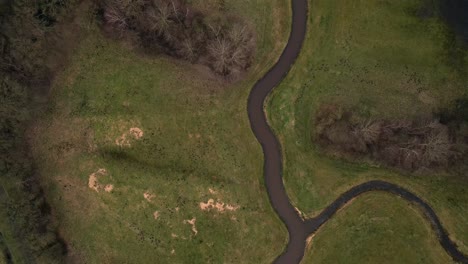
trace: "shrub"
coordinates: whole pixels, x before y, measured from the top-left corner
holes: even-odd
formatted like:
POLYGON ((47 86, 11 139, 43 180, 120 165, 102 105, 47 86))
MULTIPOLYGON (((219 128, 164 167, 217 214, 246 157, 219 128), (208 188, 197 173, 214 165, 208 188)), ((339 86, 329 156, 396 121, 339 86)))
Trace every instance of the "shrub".
POLYGON ((352 158, 368 157, 387 165, 411 171, 427 168, 447 168, 452 164, 462 160, 461 158, 467 155, 466 146, 466 141, 461 141, 457 138, 463 134, 460 128, 465 126, 456 126, 450 127, 435 118, 426 121, 396 120, 367 120, 353 114, 349 111, 344 111, 336 105, 322 105, 315 118, 316 130, 316 141, 326 150, 343 157, 352 158))

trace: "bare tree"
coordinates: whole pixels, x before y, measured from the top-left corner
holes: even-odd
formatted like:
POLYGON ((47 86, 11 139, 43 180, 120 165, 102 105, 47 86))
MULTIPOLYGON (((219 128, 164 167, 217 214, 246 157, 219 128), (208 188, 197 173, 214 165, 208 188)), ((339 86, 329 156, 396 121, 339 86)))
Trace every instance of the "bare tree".
POLYGON ((246 50, 241 47, 237 46, 234 46, 233 50, 232 50, 230 55, 229 58, 230 63, 233 67, 241 69, 248 63, 248 58, 246 50))
POLYGON ((118 31, 121 36, 126 30, 127 30, 128 26, 127 20, 123 12, 115 5, 108 5, 105 10, 104 15, 104 17, 107 23, 111 25, 112 27, 118 31))
POLYGON ((399 165, 404 168, 410 170, 420 166, 419 165, 421 158, 421 151, 414 146, 413 144, 408 144, 410 145, 404 146, 399 148, 400 157, 398 166, 399 165))
POLYGON ((196 58, 195 49, 190 38, 186 38, 182 41, 181 46, 180 55, 187 59, 187 60, 192 61, 196 58))
POLYGON ((139 15, 140 11, 145 4, 146 0, 110 0, 116 5, 124 12, 127 17, 130 17, 139 15))
POLYGON ((424 165, 429 165, 433 164, 440 165, 445 165, 449 163, 450 158, 456 154, 453 150, 453 145, 450 141, 448 134, 446 130, 442 130, 442 131, 431 133, 421 145, 425 149, 422 157, 424 165))
POLYGON ((221 37, 222 28, 222 24, 220 23, 207 23, 207 25, 211 32, 217 40, 218 39, 221 37))
POLYGON ((158 35, 163 37, 167 41, 172 41, 172 35, 170 31, 171 25, 172 27, 173 22, 171 18, 173 16, 173 12, 172 8, 169 4, 164 1, 155 1, 155 6, 149 14, 150 30, 155 31, 158 35))
POLYGON ((368 121, 361 123, 358 125, 354 127, 353 132, 356 136, 360 137, 366 144, 373 144, 377 142, 379 138, 382 131, 382 123, 380 122, 373 122, 373 121, 369 119, 368 121))
POLYGON ((392 120, 394 121, 389 121, 385 122, 384 130, 398 131, 399 130, 405 130, 410 128, 412 124, 412 122, 407 120, 392 120))
POLYGON ((181 18, 185 18, 185 16, 188 12, 188 8, 186 12, 187 13, 180 12, 179 9, 178 5, 175 0, 170 0, 170 3, 172 7, 172 11, 175 17, 180 24, 182 24, 181 18))
POLYGON ((250 31, 248 29, 246 25, 242 25, 239 23, 234 23, 229 31, 228 36, 232 41, 234 45, 239 45, 246 46, 248 43, 252 38, 250 35, 250 31))
POLYGON ((215 37, 215 40, 211 42, 208 48, 212 66, 215 71, 225 76, 239 72, 247 68, 251 60, 253 51, 253 42, 252 35, 247 26, 236 21, 234 21, 229 27, 225 27, 221 24, 217 24, 213 25, 209 23, 208 26, 215 37))
POLYGON ((232 47, 230 41, 225 38, 217 39, 211 42, 208 47, 208 51, 212 59, 212 64, 213 68, 217 73, 225 75, 229 74, 230 59, 231 55, 230 54, 232 47))

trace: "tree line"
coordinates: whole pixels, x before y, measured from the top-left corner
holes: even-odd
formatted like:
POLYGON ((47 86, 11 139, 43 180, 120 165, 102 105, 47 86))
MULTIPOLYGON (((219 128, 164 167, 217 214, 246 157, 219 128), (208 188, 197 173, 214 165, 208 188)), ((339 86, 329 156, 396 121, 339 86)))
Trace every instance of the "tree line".
POLYGON ((206 14, 194 9, 181 0, 101 0, 100 9, 102 16, 103 27, 106 32, 117 38, 124 38, 128 39, 148 52, 157 53, 159 52, 194 63, 200 63, 208 66, 218 75, 228 78, 233 78, 247 69, 252 64, 255 48, 255 41, 252 29, 245 21, 224 11, 206 14))
POLYGON ((3 227, 9 230, 2 230, 3 236, 9 235, 7 241, 14 243, 13 247, 19 249, 12 252, 14 260, 26 263, 60 263, 64 261, 66 246, 58 234, 56 227, 53 223, 49 208, 39 181, 29 149, 25 132, 32 116, 31 109, 34 104, 31 96, 49 87, 52 69, 47 66, 47 62, 54 50, 54 44, 57 40, 55 25, 61 21, 65 15, 64 9, 77 2, 72 0, 16 0, 3 3, 0 9, 0 187, 1 191, 0 200, 0 221, 3 227))
MULTIPOLYGON (((341 157, 353 159, 360 158, 370 158, 382 164, 408 171, 416 171, 426 169, 449 169, 453 165, 463 165, 463 161, 468 157, 468 124, 465 120, 452 118, 455 113, 453 109, 447 109, 437 115, 413 120, 397 119, 390 120, 382 119, 371 119, 363 118, 349 110, 333 104, 324 104, 319 109, 315 118, 315 141, 328 152, 341 157), (443 118, 445 115, 451 118, 443 118)), ((461 116, 455 114, 457 118, 461 116)))

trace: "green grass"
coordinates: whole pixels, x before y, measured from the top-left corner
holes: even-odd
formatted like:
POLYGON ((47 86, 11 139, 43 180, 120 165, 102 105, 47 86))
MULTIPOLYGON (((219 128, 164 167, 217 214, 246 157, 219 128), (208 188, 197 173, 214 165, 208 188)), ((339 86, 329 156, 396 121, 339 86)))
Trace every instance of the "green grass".
POLYGON ((70 246, 70 256, 88 263, 228 263, 269 263, 282 251, 287 239, 285 229, 270 207, 262 178, 262 152, 250 129, 246 111, 247 96, 254 83, 276 61, 287 40, 290 15, 288 1, 227 1, 227 8, 245 17, 255 26, 259 45, 256 62, 245 80, 229 85, 209 77, 206 72, 188 64, 164 57, 146 57, 131 50, 124 44, 106 38, 92 25, 85 30, 84 35, 68 66, 57 77, 54 83, 49 106, 32 131, 33 150, 42 176, 46 192, 58 221, 61 233, 70 246), (101 185, 113 184, 113 192, 96 192, 88 187, 89 175, 104 167, 108 173, 98 178, 101 185), (201 211, 199 204, 211 199, 240 207, 235 211, 201 211), (133 127, 139 127, 144 134, 140 140, 130 139, 131 147, 118 147, 114 141, 133 127), (185 221, 196 218, 197 235, 185 221), (142 196, 147 191, 155 195, 150 202, 142 196), (273 21, 272 13, 278 14, 281 19, 273 21), (159 211, 159 219, 152 217, 155 211, 159 211))
MULTIPOLYGON (((404 175, 371 163, 353 163, 326 158, 314 144, 311 135, 314 130, 313 117, 320 104, 334 102, 354 109, 362 115, 370 117, 393 118, 424 116, 441 107, 447 106, 450 102, 466 93, 466 79, 468 67, 457 68, 448 63, 452 58, 446 48, 447 30, 437 17, 423 19, 413 16, 412 11, 419 7, 420 1, 367 1, 313 0, 310 4, 308 35, 300 56, 287 78, 270 96, 267 110, 272 124, 282 143, 285 166, 284 179, 290 198, 299 209, 310 216, 317 214, 340 194, 356 184, 372 179, 381 179, 396 183, 418 194, 434 208, 453 240, 457 242, 462 251, 468 254, 468 218, 466 176, 429 172, 423 175, 404 175)), ((384 211, 392 212, 397 205, 392 201, 381 205, 384 211)), ((340 255, 341 248, 323 248, 332 255, 340 255)), ((394 221, 392 228, 398 231, 404 219, 394 221)), ((376 246, 363 240, 369 252, 376 246)), ((331 241, 335 236, 328 236, 331 241)), ((395 241, 388 241, 389 245, 395 241)))
POLYGON ((422 216, 419 211, 410 204, 403 200, 388 194, 376 193, 370 193, 362 196, 340 211, 338 215, 332 219, 314 236, 303 263, 402 263, 422 263, 426 264, 451 263, 451 258, 440 246, 429 224, 422 216), (389 208, 383 207, 382 204, 392 204, 389 208))

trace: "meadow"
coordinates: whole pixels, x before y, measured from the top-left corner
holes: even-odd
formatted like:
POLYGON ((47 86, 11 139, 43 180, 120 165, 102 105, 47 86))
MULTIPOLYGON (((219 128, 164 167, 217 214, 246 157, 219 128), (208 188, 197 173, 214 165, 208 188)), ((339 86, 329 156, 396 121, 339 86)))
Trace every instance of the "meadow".
MULTIPOLYGON (((453 33, 437 14, 437 7, 429 6, 434 13, 421 12, 435 1, 328 1, 316 0, 309 3, 309 22, 306 40, 298 60, 284 81, 269 97, 267 110, 270 121, 282 144, 284 163, 284 181, 289 195, 294 205, 307 216, 315 216, 340 194, 355 185, 371 179, 379 179, 398 184, 416 193, 434 208, 451 237, 463 252, 468 253, 468 202, 466 174, 431 171, 415 174, 388 169, 372 161, 352 162, 327 157, 314 142, 314 117, 321 104, 334 103, 344 106, 368 118, 409 119, 430 116, 439 109, 450 106, 457 99, 467 95, 467 50, 462 48, 453 33)), ((419 211, 396 198, 380 193, 372 193, 357 198, 333 219, 322 227, 313 238, 304 263, 445 263, 451 259, 440 247, 427 222, 419 211)))
MULTIPOLYGON (((286 42, 290 23, 289 2, 281 1, 223 1, 223 8, 246 19, 255 28, 257 45, 256 60, 243 79, 234 83, 228 83, 214 76, 205 68, 161 55, 150 56, 124 42, 104 37, 93 17, 79 19, 77 23, 81 31, 81 39, 68 64, 55 78, 47 105, 39 114, 29 133, 32 149, 47 197, 57 221, 60 234, 67 243, 69 261, 94 263, 270 263, 283 249, 287 240, 287 232, 269 205, 262 177, 262 156, 261 149, 250 129, 246 110, 247 97, 252 86, 277 59, 286 42)), ((190 1, 194 6, 206 11, 219 7, 220 1, 190 1)))
POLYGON ((339 212, 337 216, 333 218, 314 236, 310 245, 308 254, 302 263, 438 263, 451 263, 451 259, 439 244, 429 225, 419 210, 404 200, 388 194, 369 193, 362 196, 339 212), (405 217, 404 221, 400 221, 399 217, 405 217), (388 203, 392 206, 381 206, 388 203), (338 254, 336 250, 341 250, 338 254))

